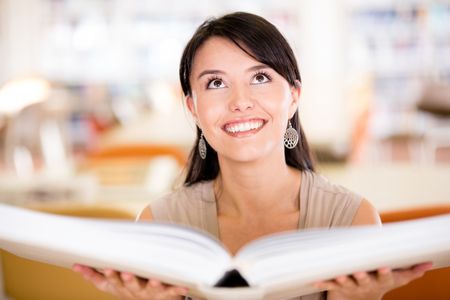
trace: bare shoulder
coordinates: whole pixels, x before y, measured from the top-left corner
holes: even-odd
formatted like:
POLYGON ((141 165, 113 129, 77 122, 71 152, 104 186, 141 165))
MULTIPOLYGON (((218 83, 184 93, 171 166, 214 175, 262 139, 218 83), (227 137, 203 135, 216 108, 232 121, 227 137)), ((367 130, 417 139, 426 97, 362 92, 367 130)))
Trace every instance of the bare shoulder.
POLYGON ((358 209, 352 222, 352 226, 365 225, 381 225, 381 222, 380 217, 377 211, 373 205, 367 200, 363 198, 358 209))
POLYGON ((152 211, 149 205, 147 205, 139 214, 136 219, 137 222, 149 222, 153 220, 153 216, 152 211))

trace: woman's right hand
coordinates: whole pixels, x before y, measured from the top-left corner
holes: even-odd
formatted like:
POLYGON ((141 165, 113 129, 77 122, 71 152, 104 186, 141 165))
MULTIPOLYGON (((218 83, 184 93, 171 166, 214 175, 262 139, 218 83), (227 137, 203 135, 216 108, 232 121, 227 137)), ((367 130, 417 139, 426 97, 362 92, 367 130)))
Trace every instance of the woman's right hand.
POLYGON ((100 290, 112 294, 121 299, 134 300, 180 300, 183 296, 187 294, 187 288, 176 286, 165 285, 158 280, 152 279, 144 280, 130 273, 124 272, 120 272, 110 269, 104 269, 101 273, 90 267, 78 264, 74 264, 73 269, 74 271, 81 274, 86 280, 92 283, 100 290))

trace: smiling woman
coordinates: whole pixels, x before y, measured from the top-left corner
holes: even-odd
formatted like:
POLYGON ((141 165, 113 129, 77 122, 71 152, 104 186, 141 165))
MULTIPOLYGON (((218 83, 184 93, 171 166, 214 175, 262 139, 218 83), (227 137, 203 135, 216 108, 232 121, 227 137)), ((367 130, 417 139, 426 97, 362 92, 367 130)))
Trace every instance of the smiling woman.
POLYGON ((293 87, 270 66, 262 64, 245 52, 235 44, 227 39, 219 37, 211 37, 198 50, 192 69, 191 80, 192 91, 186 97, 188 107, 212 150, 220 153, 219 159, 225 160, 254 162, 271 157, 276 160, 284 161, 283 135, 286 130, 287 120, 292 118, 296 112, 300 90, 298 82, 293 87))
MULTIPOLYGON (((300 125, 298 110, 301 87, 301 79, 293 52, 282 35, 271 23, 256 15, 238 12, 204 22, 197 30, 187 45, 181 59, 180 68, 180 79, 187 105, 197 125, 197 138, 191 152, 184 186, 160 199, 153 201, 143 210, 138 219, 142 221, 163 221, 183 224, 203 230, 215 236, 233 254, 249 242, 263 236, 285 231, 346 226, 367 225, 379 226, 380 222, 378 214, 368 201, 343 187, 333 184, 315 172, 306 137, 300 125)), ((297 298, 302 300, 379 299, 385 292, 421 276, 430 266, 425 264, 393 272, 384 265, 378 270, 364 270, 350 275, 344 274, 333 280, 317 283, 317 287, 328 292, 315 293, 297 298)), ((179 299, 190 292, 181 287, 169 286, 154 279, 142 279, 128 273, 121 273, 114 270, 105 270, 101 273, 89 267, 77 265, 75 269, 99 288, 126 299, 179 299)), ((243 279, 239 273, 236 278, 243 279)))
MULTIPOLYGON (((195 101, 199 97, 199 93, 206 94, 206 84, 212 84, 216 88, 225 87, 229 77, 236 76, 236 72, 231 72, 236 65, 241 71, 247 71, 245 80, 247 86, 254 85, 253 93, 263 93, 277 85, 284 84, 284 92, 288 91, 286 86, 298 93, 296 101, 298 101, 301 84, 301 79, 295 56, 288 43, 275 26, 260 17, 243 13, 237 13, 224 16, 219 19, 212 19, 207 21, 200 26, 186 47, 180 63, 180 80, 183 91, 187 98, 191 98, 195 101), (201 82, 203 76, 205 88, 198 90, 191 86, 201 82), (260 88, 261 83, 269 83, 269 88, 260 88), (204 70, 194 70, 199 64, 203 66, 204 70), (216 44, 221 44, 225 47, 214 49, 216 44), (244 66, 240 65, 243 60, 248 62, 244 66), (205 60, 206 65, 197 60, 205 60), (208 52, 206 57, 200 53, 208 52), (234 61, 235 56, 241 60, 234 61), (275 84, 270 83, 275 79, 275 84)), ((313 163, 305 136, 299 121, 297 110, 290 116, 292 127, 298 132, 299 140, 298 146, 291 150, 285 149, 285 160, 288 165, 301 170, 314 170, 313 163)), ((192 158, 186 182, 191 185, 199 180, 215 179, 219 172, 219 167, 215 148, 206 146, 210 154, 205 160, 201 160, 198 153, 192 153, 192 158)), ((236 94, 244 91, 237 89, 242 82, 229 82, 231 91, 236 98, 242 96, 240 101, 246 101, 245 95, 236 94)), ((259 95, 258 100, 270 100, 267 95, 259 95)), ((197 143, 201 135, 200 127, 197 127, 197 143)), ((247 112, 241 112, 243 116, 247 112)), ((215 96, 211 95, 208 99, 215 96)))

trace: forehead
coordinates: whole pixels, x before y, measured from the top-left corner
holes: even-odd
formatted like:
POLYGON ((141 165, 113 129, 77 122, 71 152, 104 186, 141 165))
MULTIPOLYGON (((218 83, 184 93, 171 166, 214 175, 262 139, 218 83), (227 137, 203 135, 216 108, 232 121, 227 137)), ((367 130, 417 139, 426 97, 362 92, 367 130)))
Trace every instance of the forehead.
POLYGON ((221 37, 211 37, 204 42, 199 48, 194 56, 193 67, 193 73, 200 72, 204 69, 214 68, 215 69, 221 69, 234 68, 238 66, 246 67, 245 66, 254 64, 259 62, 239 47, 231 40, 221 37))

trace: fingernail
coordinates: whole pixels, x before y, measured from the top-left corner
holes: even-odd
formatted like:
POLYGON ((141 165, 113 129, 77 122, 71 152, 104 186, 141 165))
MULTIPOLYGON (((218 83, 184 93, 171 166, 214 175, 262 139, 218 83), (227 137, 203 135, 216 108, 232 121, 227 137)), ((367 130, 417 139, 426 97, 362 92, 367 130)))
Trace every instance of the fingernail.
POLYGON ((133 275, 129 273, 124 272, 120 274, 122 275, 121 276, 123 280, 127 281, 131 281, 132 279, 132 277, 133 275))
POLYGON ((150 281, 150 285, 153 287, 158 287, 159 285, 159 281, 152 279, 150 281))
POLYGON ((75 264, 72 266, 72 270, 78 272, 82 271, 81 270, 81 266, 77 264, 75 264))
POLYGON ((103 272, 106 276, 109 276, 113 275, 114 271, 115 270, 109 269, 104 269, 103 272))
POLYGON ((432 269, 433 264, 431 263, 424 263, 426 264, 418 265, 419 268, 418 269, 423 271, 427 271, 431 269, 432 269))

